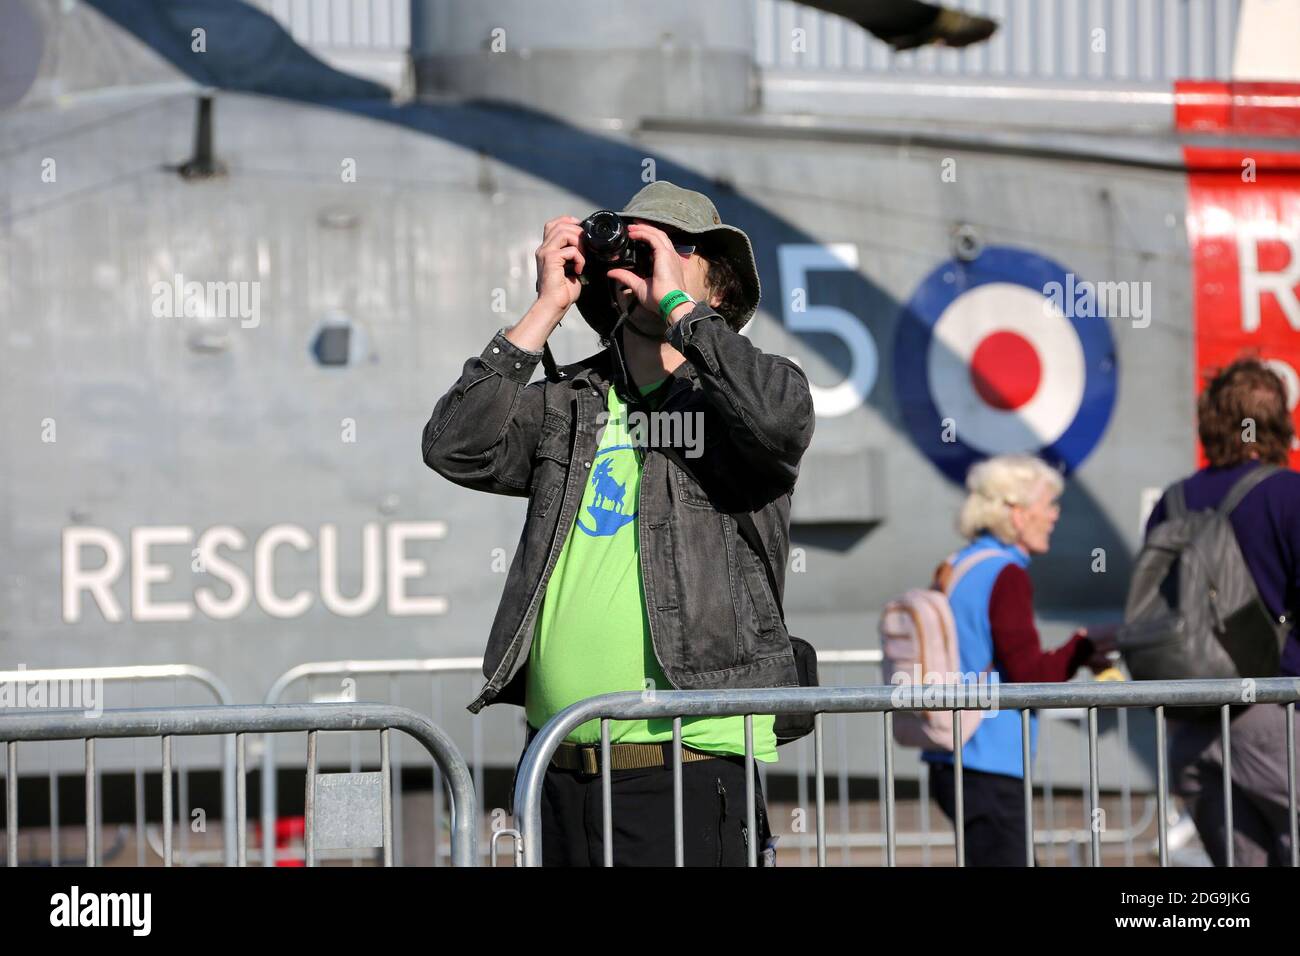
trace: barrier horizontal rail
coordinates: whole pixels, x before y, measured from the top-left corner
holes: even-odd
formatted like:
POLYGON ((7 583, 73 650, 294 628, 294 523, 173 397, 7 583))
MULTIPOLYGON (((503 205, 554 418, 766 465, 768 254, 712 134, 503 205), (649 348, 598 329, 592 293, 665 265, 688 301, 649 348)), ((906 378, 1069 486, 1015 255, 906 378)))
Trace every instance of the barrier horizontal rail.
MULTIPOLYGON (((711 691, 664 691, 650 696, 637 692, 606 694, 575 703, 552 718, 533 738, 520 764, 515 789, 517 861, 529 867, 542 865, 541 792, 546 769, 559 744, 577 727, 593 719, 601 720, 601 774, 605 795, 609 795, 609 720, 673 718, 674 774, 681 773, 681 719, 699 716, 744 716, 745 724, 746 803, 749 833, 757 833, 754 780, 753 719, 754 714, 814 713, 814 745, 816 750, 818 865, 825 865, 822 719, 825 714, 884 713, 886 858, 888 866, 895 866, 892 714, 933 710, 953 710, 956 793, 956 864, 965 865, 962 803, 961 710, 1022 710, 1022 752, 1026 809, 1033 808, 1028 709, 1087 708, 1088 716, 1090 806, 1096 808, 1098 801, 1096 709, 1151 707, 1156 711, 1160 865, 1167 866, 1167 769, 1165 707, 1220 707, 1223 737, 1227 833, 1231 833, 1231 770, 1229 706, 1247 703, 1285 704, 1289 803, 1292 823, 1292 865, 1300 865, 1297 858, 1294 729, 1295 702, 1300 699, 1300 678, 1036 684, 998 684, 997 693, 982 701, 964 685, 931 685, 926 690, 950 705, 938 707, 899 692, 899 686, 746 689, 711 691)), ((674 787, 675 859, 681 866, 683 833, 680 787, 674 787)), ((612 811, 606 798, 603 825, 606 866, 612 864, 612 811)), ((1027 864, 1033 866, 1033 815, 1026 813, 1027 864)), ((1100 865, 1100 832, 1092 828, 1092 866, 1100 865)), ((757 848, 751 839, 748 849, 748 865, 757 864, 757 848)))
MULTIPOLYGON (((118 684, 140 681, 181 680, 192 681, 212 694, 217 704, 227 705, 233 703, 233 698, 225 682, 207 668, 190 664, 175 663, 168 664, 0 670, 0 683, 96 681, 118 684)), ((223 860, 228 867, 235 862, 233 818, 235 807, 234 773, 236 758, 234 740, 227 740, 222 749, 223 860)), ((50 764, 51 865, 58 866, 60 861, 58 828, 59 806, 57 775, 50 764)), ((143 773, 138 765, 134 768, 135 784, 135 808, 137 839, 137 865, 143 865, 144 829, 143 773)), ((178 768, 182 776, 182 791, 184 791, 184 768, 178 768)))
MULTIPOLYGON (((171 742, 177 736, 233 735, 237 753, 236 798, 237 864, 246 865, 246 787, 243 744, 246 734, 308 732, 307 836, 307 865, 314 865, 312 821, 314 793, 316 733, 323 731, 379 731, 387 781, 388 732, 396 729, 418 740, 444 774, 452 802, 451 852, 453 865, 472 866, 477 862, 477 822, 473 783, 467 767, 452 741, 429 718, 404 708, 374 704, 293 704, 274 707, 259 705, 108 710, 93 718, 79 711, 23 711, 0 716, 0 741, 6 745, 10 781, 16 781, 18 743, 57 740, 85 740, 86 751, 87 825, 88 861, 93 861, 97 829, 94 817, 94 742, 99 739, 158 737, 162 742, 165 865, 171 862, 171 742)), ((17 790, 11 782, 8 805, 8 862, 16 866, 17 790)), ((385 862, 391 864, 391 792, 384 786, 385 862)))

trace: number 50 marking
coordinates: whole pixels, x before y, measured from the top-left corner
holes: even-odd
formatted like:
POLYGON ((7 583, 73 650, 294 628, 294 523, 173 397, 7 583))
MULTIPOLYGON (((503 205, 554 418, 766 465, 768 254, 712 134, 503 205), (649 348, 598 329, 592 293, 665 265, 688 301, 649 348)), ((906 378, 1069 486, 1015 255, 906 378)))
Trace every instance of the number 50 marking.
POLYGON ((780 280, 783 324, 793 332, 820 332, 836 335, 849 351, 850 363, 848 374, 842 382, 832 387, 809 385, 818 417, 836 417, 853 411, 861 406, 875 384, 878 373, 878 350, 870 332, 857 316, 837 306, 807 304, 807 273, 811 271, 858 271, 858 255, 856 245, 848 243, 830 244, 781 244, 777 251, 780 280), (802 308, 793 308, 797 292, 802 308))

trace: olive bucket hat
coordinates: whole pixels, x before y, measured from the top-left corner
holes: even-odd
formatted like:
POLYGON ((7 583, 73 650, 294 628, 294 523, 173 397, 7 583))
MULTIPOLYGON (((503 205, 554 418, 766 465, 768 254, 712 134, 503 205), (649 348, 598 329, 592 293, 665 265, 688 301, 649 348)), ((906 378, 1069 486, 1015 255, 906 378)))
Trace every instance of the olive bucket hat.
MULTIPOLYGON (((623 217, 642 220, 700 238, 700 246, 705 257, 724 257, 735 270, 743 289, 742 304, 730 314, 723 316, 737 332, 752 318, 758 307, 761 291, 755 257, 748 237, 741 229, 723 223, 713 202, 701 193, 685 189, 666 181, 656 181, 642 188, 618 214, 623 217)), ((607 336, 617 321, 618 313, 612 301, 608 282, 602 278, 583 287, 576 304, 584 319, 602 337, 607 336)))

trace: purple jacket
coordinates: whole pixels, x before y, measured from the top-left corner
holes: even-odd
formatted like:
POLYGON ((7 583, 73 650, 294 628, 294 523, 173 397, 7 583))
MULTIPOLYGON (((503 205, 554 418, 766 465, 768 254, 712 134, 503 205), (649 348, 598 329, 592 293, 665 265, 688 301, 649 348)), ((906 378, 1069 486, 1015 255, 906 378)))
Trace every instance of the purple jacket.
MULTIPOLYGON (((1276 617, 1286 613, 1294 623, 1283 651, 1281 673, 1288 676, 1300 676, 1300 630, 1294 625, 1295 615, 1300 614, 1300 472, 1285 471, 1267 478, 1249 492, 1232 514, 1230 520, 1244 559, 1251 573, 1262 601, 1276 617)), ((1235 481, 1256 466, 1257 462, 1245 462, 1231 467, 1207 467, 1193 474, 1184 484, 1185 502, 1190 511, 1217 507, 1235 481)), ((1166 519, 1166 501, 1163 495, 1148 519, 1146 534, 1166 519)))

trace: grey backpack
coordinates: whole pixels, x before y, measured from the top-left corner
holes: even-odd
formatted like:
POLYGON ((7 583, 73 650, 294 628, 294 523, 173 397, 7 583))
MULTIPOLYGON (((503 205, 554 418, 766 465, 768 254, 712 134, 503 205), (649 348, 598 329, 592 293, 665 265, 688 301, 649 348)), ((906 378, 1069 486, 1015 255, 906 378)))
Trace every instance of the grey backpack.
POLYGON ((1260 599, 1228 517, 1253 488, 1280 468, 1263 464, 1235 481, 1218 508, 1188 512, 1181 481, 1166 493, 1167 518, 1151 532, 1136 561, 1125 610, 1125 622, 1118 635, 1118 646, 1134 680, 1270 677, 1279 672, 1281 649, 1289 628, 1285 617, 1276 620, 1260 599))

